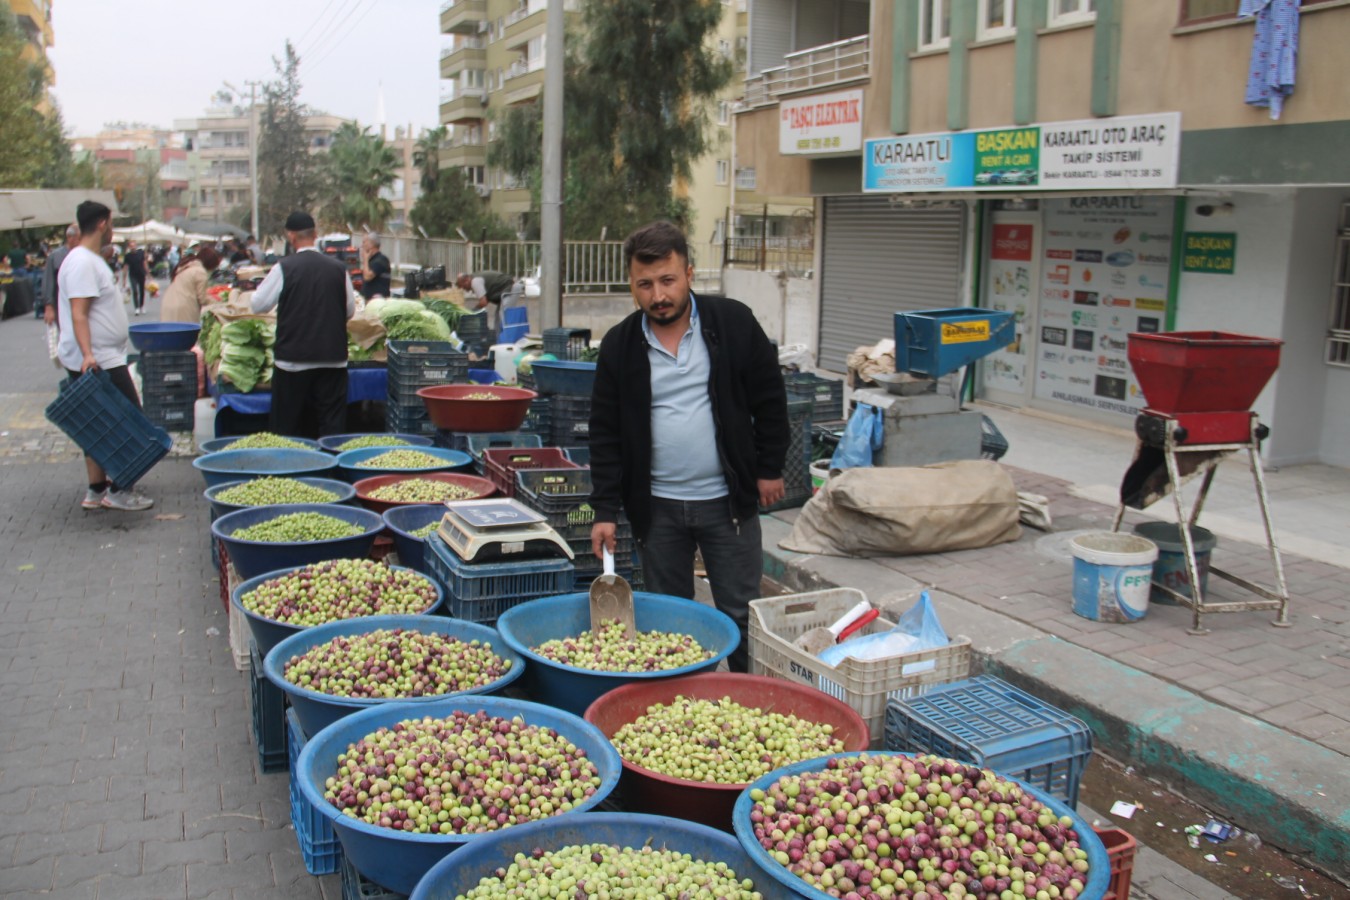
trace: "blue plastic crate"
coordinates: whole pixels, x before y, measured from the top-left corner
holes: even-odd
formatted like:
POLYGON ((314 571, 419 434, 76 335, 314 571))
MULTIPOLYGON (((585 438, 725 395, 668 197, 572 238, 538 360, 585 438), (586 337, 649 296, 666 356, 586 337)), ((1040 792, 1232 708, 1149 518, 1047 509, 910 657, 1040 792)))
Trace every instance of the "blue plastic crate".
POLYGON ((448 612, 452 617, 487 624, 493 623, 502 612, 528 600, 565 593, 571 589, 574 577, 574 567, 568 559, 524 560, 517 562, 470 563, 463 560, 434 532, 424 541, 424 562, 427 572, 440 583, 445 591, 448 612))
POLYGON ((1081 779, 1092 752, 1091 731, 1084 722, 991 675, 978 677, 932 688, 921 696, 888 702, 885 725, 885 748, 910 753, 930 753, 976 764, 1020 779, 1076 807, 1081 779))
POLYGON ((258 752, 261 771, 265 773, 287 771, 289 762, 287 746, 285 694, 268 680, 264 673, 261 654, 255 641, 250 640, 249 647, 251 666, 249 675, 252 736, 258 752))
MULTIPOLYGON (((318 813, 303 795, 297 783, 291 778, 289 786, 291 817, 306 869, 311 875, 318 876, 337 874, 342 858, 341 846, 330 821, 318 813)), ((286 710, 286 723, 289 768, 292 773, 298 771, 297 762, 300 753, 307 741, 294 710, 286 710)))
POLYGON ((173 439, 167 432, 151 423, 137 406, 125 397, 112 383, 105 371, 97 370, 64 384, 61 393, 46 408, 45 417, 59 428, 104 469, 109 479, 119 486, 132 487, 171 449, 173 439))

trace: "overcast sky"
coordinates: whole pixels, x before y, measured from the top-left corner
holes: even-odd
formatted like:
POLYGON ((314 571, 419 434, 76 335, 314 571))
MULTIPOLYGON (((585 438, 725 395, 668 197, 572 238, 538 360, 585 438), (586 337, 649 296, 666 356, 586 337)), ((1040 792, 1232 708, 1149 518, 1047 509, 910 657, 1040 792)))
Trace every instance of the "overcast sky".
POLYGON ((439 0, 229 0, 220 4, 189 0, 53 0, 54 46, 48 50, 56 72, 55 90, 70 136, 92 136, 107 122, 136 121, 170 129, 174 120, 199 116, 226 80, 247 92, 246 80, 266 81, 274 78, 273 57, 281 57, 288 37, 300 54, 301 101, 313 107, 373 126, 381 82, 390 137, 395 126, 413 124, 414 132, 437 123, 439 94, 439 49, 444 41, 439 33, 439 0))

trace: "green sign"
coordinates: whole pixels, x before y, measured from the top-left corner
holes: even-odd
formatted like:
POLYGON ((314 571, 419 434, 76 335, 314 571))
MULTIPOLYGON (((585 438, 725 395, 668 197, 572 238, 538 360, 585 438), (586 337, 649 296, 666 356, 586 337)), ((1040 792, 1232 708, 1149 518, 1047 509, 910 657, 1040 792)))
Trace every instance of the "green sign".
POLYGON ((1189 232, 1184 235, 1183 270, 1189 272, 1212 274, 1235 274, 1236 233, 1189 232))
POLYGON ((1004 184, 1033 185, 1038 182, 1040 134, 1039 128, 1031 128, 994 130, 975 133, 975 185, 1004 184))

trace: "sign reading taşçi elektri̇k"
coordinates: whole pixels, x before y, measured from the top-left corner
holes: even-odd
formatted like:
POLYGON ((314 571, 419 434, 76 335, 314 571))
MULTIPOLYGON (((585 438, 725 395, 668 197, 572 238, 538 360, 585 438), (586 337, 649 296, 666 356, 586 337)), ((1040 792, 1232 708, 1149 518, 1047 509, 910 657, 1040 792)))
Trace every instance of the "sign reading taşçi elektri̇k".
POLYGON ((863 146, 863 192, 882 193, 931 192, 959 190, 996 191, 1017 188, 1037 190, 1162 189, 1176 187, 1181 128, 1180 113, 1157 114, 1050 123, 1021 127, 868 139, 863 146))

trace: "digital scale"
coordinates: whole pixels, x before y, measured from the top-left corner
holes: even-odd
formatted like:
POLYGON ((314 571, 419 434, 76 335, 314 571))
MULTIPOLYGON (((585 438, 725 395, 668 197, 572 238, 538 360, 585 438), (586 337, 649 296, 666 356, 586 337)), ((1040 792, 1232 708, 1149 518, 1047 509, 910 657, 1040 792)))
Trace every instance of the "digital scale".
POLYGON ((575 558, 572 549, 547 522, 546 518, 512 498, 498 498, 449 502, 445 504, 447 511, 436 532, 464 561, 492 561, 552 558, 562 555, 569 559, 575 558))

